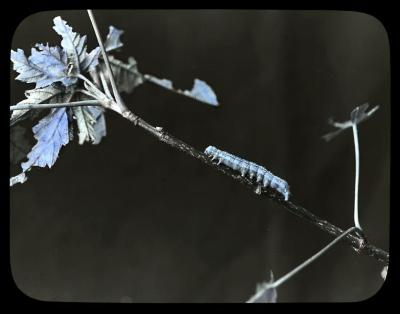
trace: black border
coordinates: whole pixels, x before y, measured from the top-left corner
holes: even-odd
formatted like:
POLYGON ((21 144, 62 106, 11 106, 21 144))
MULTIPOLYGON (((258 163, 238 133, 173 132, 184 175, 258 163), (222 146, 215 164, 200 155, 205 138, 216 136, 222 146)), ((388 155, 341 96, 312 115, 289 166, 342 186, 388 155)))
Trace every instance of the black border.
MULTIPOLYGON (((396 164, 395 152, 392 148, 394 140, 393 135, 397 127, 393 120, 398 102, 398 63, 396 57, 400 55, 398 49, 399 36, 396 30, 397 10, 388 6, 384 8, 370 7, 365 3, 355 3, 351 1, 337 1, 330 3, 326 2, 313 5, 309 3, 299 2, 295 5, 281 2, 274 2, 246 1, 247 8, 243 6, 243 2, 237 3, 233 7, 214 2, 211 6, 202 2, 202 8, 225 9, 262 9, 285 10, 333 10, 362 12, 373 16, 379 20, 385 28, 389 38, 391 59, 391 127, 391 159, 390 166, 391 170, 390 185, 390 266, 387 278, 381 289, 372 297, 355 305, 379 306, 395 301, 394 295, 396 284, 400 283, 400 279, 398 247, 398 242, 392 239, 400 239, 398 226, 399 216, 398 211, 392 205, 393 175, 396 164)), ((10 102, 9 92, 10 88, 9 73, 10 65, 9 56, 13 34, 18 25, 28 16, 37 12, 51 10, 62 10, 83 9, 89 7, 96 9, 151 9, 149 3, 141 2, 134 3, 125 1, 113 0, 111 5, 100 4, 100 2, 84 3, 73 0, 58 3, 45 0, 33 2, 31 4, 16 2, 17 8, 3 8, 3 16, 0 20, 2 32, 1 61, 1 74, 3 91, 7 91, 4 102, 10 102)), ((78 304, 92 307, 97 304, 87 303, 64 303, 39 301, 31 298, 22 293, 15 284, 11 274, 10 257, 10 246, 9 219, 10 215, 9 184, 9 171, 2 171, 2 189, 0 198, 3 206, 1 206, 0 229, 1 256, 0 275, 1 299, 4 307, 6 303, 32 305, 64 306, 78 304)), ((158 2, 150 1, 158 9, 189 9, 188 3, 180 3, 176 1, 158 2)), ((2 124, 3 132, 2 146, 5 147, 9 140, 9 121, 7 106, 3 104, 2 124)), ((101 306, 108 305, 101 302, 101 306)), ((346 302, 345 305, 352 305, 346 302)))

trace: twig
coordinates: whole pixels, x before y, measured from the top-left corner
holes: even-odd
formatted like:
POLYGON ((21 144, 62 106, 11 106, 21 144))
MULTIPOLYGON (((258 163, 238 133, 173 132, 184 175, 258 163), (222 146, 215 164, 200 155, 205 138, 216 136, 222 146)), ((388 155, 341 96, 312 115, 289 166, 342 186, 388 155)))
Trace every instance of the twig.
MULTIPOLYGON (((212 161, 207 155, 168 133, 159 127, 155 127, 138 117, 136 117, 135 124, 154 136, 159 140, 195 158, 219 171, 228 176, 245 185, 254 191, 259 187, 256 183, 246 177, 243 177, 231 169, 223 165, 218 165, 212 161)), ((271 199, 285 208, 290 212, 316 226, 325 232, 337 237, 343 234, 343 230, 327 221, 320 218, 301 206, 296 204, 292 200, 286 201, 275 191, 269 188, 261 188, 261 195, 271 199)), ((354 236, 351 234, 346 234, 345 241, 357 252, 374 258, 378 261, 386 265, 389 263, 389 254, 385 251, 370 244, 365 244, 364 238, 354 236)))
POLYGON ((115 100, 111 106, 113 110, 119 113, 125 118, 133 122, 136 126, 138 117, 134 113, 130 111, 124 103, 118 91, 115 81, 114 77, 105 48, 94 16, 92 10, 87 10, 88 14, 94 30, 98 43, 101 49, 102 55, 105 63, 109 78, 112 88, 115 100))
POLYGON ((356 227, 362 231, 359 221, 358 201, 359 179, 360 158, 359 155, 359 145, 357 129, 357 124, 353 123, 352 127, 354 139, 355 157, 355 182, 354 203, 354 219, 355 227, 356 227))
POLYGON ((101 84, 105 93, 108 97, 112 98, 112 96, 110 90, 109 90, 107 82, 102 71, 99 72, 100 80, 101 84))
POLYGON ((252 303, 259 298, 264 294, 266 290, 271 289, 275 289, 299 272, 309 265, 325 253, 338 242, 342 239, 348 234, 357 229, 356 227, 351 227, 319 251, 315 254, 299 265, 276 281, 272 281, 271 283, 265 284, 263 288, 250 298, 246 303, 252 303))
POLYGON ((116 85, 112 70, 110 66, 108 57, 106 52, 104 46, 96 21, 93 14, 92 10, 87 10, 89 17, 91 22, 98 42, 102 53, 103 59, 105 63, 107 70, 109 73, 109 77, 111 84, 111 85, 115 99, 118 105, 125 107, 125 106, 119 93, 116 85))
POLYGON ((301 264, 285 275, 268 286, 271 287, 276 288, 303 269, 313 262, 326 252, 333 246, 342 239, 348 234, 353 231, 356 230, 356 227, 351 227, 331 242, 318 252, 309 258, 301 264))
POLYGON ((37 109, 57 108, 64 107, 69 107, 90 106, 101 106, 102 104, 97 100, 82 100, 84 101, 80 101, 61 103, 49 103, 33 104, 35 103, 29 104, 22 104, 18 105, 10 106, 10 111, 18 110, 37 109))

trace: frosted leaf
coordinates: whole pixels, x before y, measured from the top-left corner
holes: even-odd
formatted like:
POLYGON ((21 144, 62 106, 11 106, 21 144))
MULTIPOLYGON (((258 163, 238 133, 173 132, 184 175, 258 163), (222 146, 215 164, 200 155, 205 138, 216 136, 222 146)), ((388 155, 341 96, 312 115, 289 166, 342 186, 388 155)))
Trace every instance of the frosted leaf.
POLYGON ((108 52, 119 48, 123 46, 123 44, 120 39, 121 35, 125 32, 122 30, 120 30, 116 28, 113 26, 109 26, 109 32, 106 38, 104 45, 106 52, 108 52))
POLYGON ((27 155, 28 161, 21 164, 22 168, 24 172, 34 166, 51 168, 58 157, 59 152, 62 146, 68 144, 69 140, 68 117, 67 118, 66 108, 58 108, 52 110, 47 116, 40 120, 38 124, 33 127, 34 136, 37 140, 37 144, 32 148, 31 152, 27 155))
POLYGON ((16 51, 11 50, 11 60, 14 64, 13 69, 20 74, 15 79, 29 83, 36 83, 36 88, 39 88, 48 86, 55 82, 62 82, 65 86, 69 86, 75 83, 78 79, 74 78, 68 77, 67 70, 66 56, 59 47, 52 47, 41 45, 37 45, 38 49, 32 48, 31 51, 31 55, 28 59, 21 48, 16 51))
POLYGON ((88 54, 86 51, 87 50, 86 43, 86 35, 81 36, 77 33, 73 31, 72 27, 69 26, 66 21, 62 20, 60 16, 53 19, 54 24, 53 28, 62 38, 61 45, 67 53, 69 61, 72 62, 73 67, 71 73, 78 74, 86 70, 93 70, 98 63, 98 59, 100 51, 100 48, 98 47, 88 54))
POLYGON ((197 79, 195 79, 193 89, 187 94, 186 94, 186 90, 184 94, 190 96, 200 101, 214 106, 218 106, 219 104, 216 95, 209 85, 205 82, 201 80, 197 79))
MULTIPOLYGON (((16 105, 19 105, 34 104, 47 103, 54 103, 61 102, 66 99, 68 100, 72 95, 74 89, 70 88, 66 88, 61 85, 57 84, 53 84, 43 88, 39 88, 25 91, 25 95, 27 98, 16 105)), ((34 112, 39 113, 40 109, 31 110, 29 109, 24 109, 22 110, 14 110, 11 115, 10 120, 10 124, 11 126, 29 116, 29 113, 34 112)))

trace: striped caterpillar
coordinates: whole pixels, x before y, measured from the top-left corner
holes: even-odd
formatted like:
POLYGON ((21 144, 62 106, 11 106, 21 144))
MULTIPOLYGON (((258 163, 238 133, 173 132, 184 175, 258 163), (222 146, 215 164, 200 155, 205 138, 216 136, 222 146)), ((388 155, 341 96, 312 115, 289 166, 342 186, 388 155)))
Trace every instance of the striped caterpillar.
POLYGON ((205 150, 205 154, 213 158, 212 160, 218 159, 218 165, 222 163, 224 165, 236 171, 240 172, 242 176, 247 176, 251 179, 256 178, 256 182, 260 184, 257 190, 257 193, 260 193, 261 186, 266 187, 270 187, 276 190, 284 196, 285 201, 287 201, 289 197, 289 187, 288 183, 284 180, 274 175, 263 167, 257 164, 240 158, 224 151, 222 151, 213 146, 208 146, 205 150))

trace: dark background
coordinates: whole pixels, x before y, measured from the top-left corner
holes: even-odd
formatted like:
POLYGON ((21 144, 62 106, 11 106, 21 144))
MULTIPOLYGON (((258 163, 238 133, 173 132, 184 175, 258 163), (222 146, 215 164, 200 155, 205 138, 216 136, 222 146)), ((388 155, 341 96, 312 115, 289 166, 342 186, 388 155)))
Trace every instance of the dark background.
MULTIPOLYGON (((289 182, 294 200, 314 213, 343 228, 353 225, 354 163, 353 138, 350 129, 327 145, 320 136, 333 129, 326 123, 329 116, 346 121, 352 108, 365 102, 381 106, 374 116, 359 127, 361 162, 360 193, 360 220, 370 242, 387 250, 389 234, 390 92, 389 44, 384 26, 372 16, 357 12, 315 11, 94 11, 104 38, 111 24, 126 31, 123 37, 124 47, 117 57, 125 61, 130 54, 135 57, 142 72, 172 79, 176 87, 190 89, 194 78, 205 80, 216 92, 222 107, 214 108, 146 83, 124 98, 131 109, 152 124, 159 126, 201 150, 210 144, 258 163, 289 182)), ((135 302, 243 302, 253 294, 257 283, 269 278, 270 269, 279 278, 327 244, 333 238, 306 222, 301 220, 271 201, 260 198, 249 190, 201 163, 159 142, 114 113, 107 113, 108 134, 99 146, 78 145, 75 141, 63 149, 53 169, 32 169, 27 183, 11 188, 11 268, 16 285, 26 294, 40 300, 135 302)), ((360 301, 375 295, 383 283, 380 273, 382 265, 372 258, 357 254, 342 242, 309 267, 278 288, 278 301, 360 301)), ((97 45, 86 11, 41 12, 25 19, 16 30, 12 49, 22 48, 27 52, 37 41, 59 44, 60 38, 52 29, 54 16, 60 15, 79 33, 88 35, 89 50, 97 45)), ((11 81, 11 104, 24 99, 23 91, 35 86, 11 81)))

